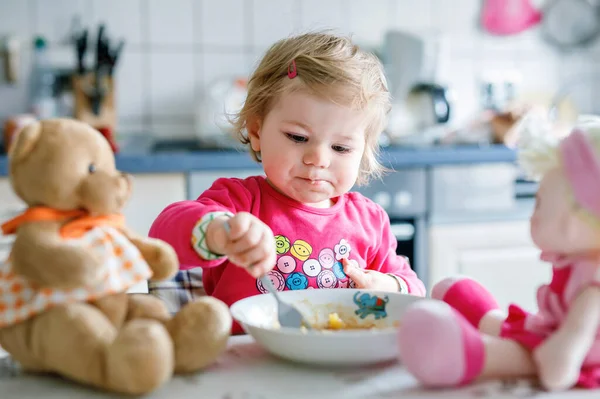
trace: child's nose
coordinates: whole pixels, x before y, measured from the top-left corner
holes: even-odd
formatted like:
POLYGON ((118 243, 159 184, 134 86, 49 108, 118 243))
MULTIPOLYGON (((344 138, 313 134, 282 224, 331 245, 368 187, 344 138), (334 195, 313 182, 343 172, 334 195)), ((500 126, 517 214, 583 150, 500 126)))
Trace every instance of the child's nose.
POLYGON ((329 166, 330 162, 328 150, 325 146, 313 146, 308 148, 304 155, 303 162, 307 165, 312 165, 321 168, 325 168, 329 166))

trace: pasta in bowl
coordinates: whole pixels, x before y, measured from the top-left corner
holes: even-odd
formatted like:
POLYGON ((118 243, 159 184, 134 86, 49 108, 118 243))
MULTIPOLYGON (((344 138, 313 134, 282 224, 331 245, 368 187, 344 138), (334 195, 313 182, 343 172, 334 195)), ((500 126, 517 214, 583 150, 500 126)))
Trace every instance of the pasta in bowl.
POLYGON ((311 328, 295 328, 281 327, 277 320, 277 303, 272 294, 257 295, 240 300, 231 306, 232 316, 261 346, 274 355, 293 361, 312 364, 353 366, 370 364, 393 360, 398 357, 397 333, 404 311, 410 304, 420 300, 432 300, 405 294, 348 288, 350 289, 329 289, 285 291, 278 293, 283 300, 294 305, 303 313, 311 328))

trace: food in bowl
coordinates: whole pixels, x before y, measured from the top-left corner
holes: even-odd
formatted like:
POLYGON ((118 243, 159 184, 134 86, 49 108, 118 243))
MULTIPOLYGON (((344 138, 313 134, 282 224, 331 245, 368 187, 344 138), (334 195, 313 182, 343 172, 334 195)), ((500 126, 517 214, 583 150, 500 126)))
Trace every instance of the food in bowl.
POLYGON ((348 326, 347 325, 339 316, 335 311, 334 313, 330 313, 328 319, 328 324, 327 329, 332 330, 339 330, 344 329, 348 326))
MULTIPOLYGON (((301 300, 296 304, 304 314, 305 318, 309 325, 299 327, 304 334, 309 330, 327 332, 358 330, 371 330, 391 328, 397 328, 399 324, 398 320, 390 320, 387 315, 386 306, 390 298, 386 295, 377 295, 357 291, 352 298, 352 305, 337 302, 327 303, 313 303, 308 299, 301 300)), ((281 327, 275 317, 273 327, 277 329, 281 327)))
MULTIPOLYGON (((344 321, 338 314, 337 312, 333 312, 328 315, 327 323, 324 325, 312 325, 312 324, 308 326, 304 325, 299 328, 304 332, 308 332, 309 328, 313 330, 328 331, 355 330, 366 330, 370 329, 377 328, 377 326, 373 324, 360 324, 353 320, 344 321)), ((280 328, 280 324, 277 322, 275 322, 274 328, 280 328)))
MULTIPOLYGON (((395 328, 399 326, 399 322, 397 321, 392 322, 392 325, 384 325, 372 322, 359 322, 352 318, 344 320, 337 312, 329 313, 327 322, 325 325, 319 324, 310 326, 310 329, 324 331, 336 331, 359 330, 364 330, 381 329, 393 327, 395 328)), ((300 328, 304 331, 308 331, 308 329, 304 326, 300 328)))
MULTIPOLYGON (((348 320, 344 320, 339 316, 337 312, 329 313, 327 326, 321 329, 328 330, 364 330, 382 328, 387 328, 391 326, 382 326, 375 323, 366 322, 359 323, 352 319, 348 320)), ((391 327, 399 327, 399 322, 394 320, 391 327)))

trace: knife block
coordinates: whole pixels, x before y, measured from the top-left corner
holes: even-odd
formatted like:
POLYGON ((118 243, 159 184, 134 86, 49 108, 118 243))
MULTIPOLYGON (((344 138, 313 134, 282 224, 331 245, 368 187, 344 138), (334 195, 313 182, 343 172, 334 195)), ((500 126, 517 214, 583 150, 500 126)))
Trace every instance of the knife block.
POLYGON ((89 124, 96 129, 107 128, 114 132, 116 124, 115 94, 114 81, 111 76, 103 76, 100 86, 104 92, 101 100, 98 114, 94 113, 91 100, 90 95, 95 89, 95 76, 92 72, 84 75, 73 75, 73 82, 74 108, 74 118, 89 124))

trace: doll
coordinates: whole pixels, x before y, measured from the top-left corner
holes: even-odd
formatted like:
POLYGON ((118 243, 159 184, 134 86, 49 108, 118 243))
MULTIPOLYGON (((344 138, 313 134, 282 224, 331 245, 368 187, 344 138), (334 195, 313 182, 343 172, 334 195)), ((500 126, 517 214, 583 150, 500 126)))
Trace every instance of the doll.
POLYGON ((539 181, 535 208, 530 220, 530 231, 533 242, 541 251, 541 257, 552 269, 552 280, 538 288, 537 295, 538 312, 529 313, 515 304, 508 307, 508 315, 501 311, 493 297, 482 285, 467 277, 450 277, 433 286, 432 301, 419 301, 406 310, 399 332, 400 357, 405 366, 423 385, 433 387, 454 387, 482 379, 536 377, 545 390, 562 390, 577 386, 589 388, 600 387, 600 118, 589 117, 578 121, 571 133, 561 139, 540 126, 527 123, 520 125, 523 147, 519 149, 519 162, 530 177, 539 181))

